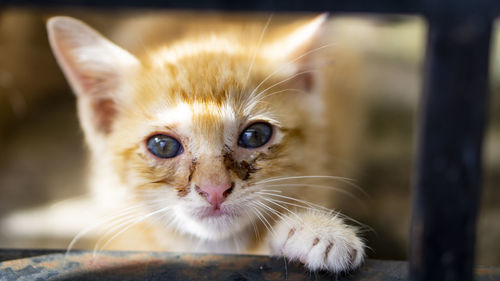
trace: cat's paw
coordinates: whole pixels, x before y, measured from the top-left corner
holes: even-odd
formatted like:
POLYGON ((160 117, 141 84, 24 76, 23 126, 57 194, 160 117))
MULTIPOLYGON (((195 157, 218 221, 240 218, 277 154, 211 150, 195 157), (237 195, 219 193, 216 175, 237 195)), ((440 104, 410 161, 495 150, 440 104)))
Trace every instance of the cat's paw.
POLYGON ((357 234, 355 229, 347 225, 340 219, 330 214, 314 213, 304 213, 299 215, 300 219, 296 217, 291 217, 278 223, 271 241, 271 250, 273 254, 283 256, 293 261, 300 261, 309 269, 313 271, 320 270, 325 270, 336 273, 349 271, 358 267, 362 264, 364 257, 364 244, 357 234))

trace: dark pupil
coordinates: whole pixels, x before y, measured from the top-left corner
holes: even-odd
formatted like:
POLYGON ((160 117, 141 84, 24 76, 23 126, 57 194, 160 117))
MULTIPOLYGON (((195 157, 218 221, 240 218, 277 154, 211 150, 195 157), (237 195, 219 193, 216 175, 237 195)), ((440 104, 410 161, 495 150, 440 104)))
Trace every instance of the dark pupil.
POLYGON ((182 152, 182 148, 179 142, 175 139, 171 137, 164 135, 156 135, 151 137, 148 141, 147 146, 149 151, 155 155, 161 158, 170 158, 176 156, 182 152))
POLYGON ((262 146, 268 142, 272 134, 272 130, 269 124, 263 123, 255 123, 243 131, 240 137, 239 141, 239 145, 243 147, 250 148, 254 148, 262 146))

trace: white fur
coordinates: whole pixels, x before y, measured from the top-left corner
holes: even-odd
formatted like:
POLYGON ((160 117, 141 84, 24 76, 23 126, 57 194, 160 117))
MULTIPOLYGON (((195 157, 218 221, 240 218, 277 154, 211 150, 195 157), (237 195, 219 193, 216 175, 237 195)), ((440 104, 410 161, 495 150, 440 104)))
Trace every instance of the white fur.
POLYGON ((330 213, 310 212, 298 213, 299 218, 291 216, 286 220, 281 220, 275 228, 275 235, 272 235, 270 243, 273 255, 282 255, 291 260, 301 261, 307 267, 311 270, 327 270, 335 272, 349 271, 360 266, 364 258, 364 244, 357 235, 355 229, 345 224, 341 219, 330 213))

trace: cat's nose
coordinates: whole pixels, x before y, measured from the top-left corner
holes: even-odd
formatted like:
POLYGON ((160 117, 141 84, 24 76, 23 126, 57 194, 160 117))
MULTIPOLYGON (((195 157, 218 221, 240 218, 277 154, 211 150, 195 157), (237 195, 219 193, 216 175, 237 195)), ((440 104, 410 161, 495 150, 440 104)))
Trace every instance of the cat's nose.
POLYGON ((232 191, 234 187, 234 182, 230 182, 232 183, 229 185, 219 185, 221 186, 207 185, 195 186, 195 190, 204 198, 215 208, 217 209, 219 208, 221 204, 232 191))

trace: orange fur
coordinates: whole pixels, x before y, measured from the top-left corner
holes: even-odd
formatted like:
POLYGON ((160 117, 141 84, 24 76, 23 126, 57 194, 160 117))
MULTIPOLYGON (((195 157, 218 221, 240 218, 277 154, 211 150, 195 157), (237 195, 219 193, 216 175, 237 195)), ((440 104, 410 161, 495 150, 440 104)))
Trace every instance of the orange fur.
MULTIPOLYGON (((263 195, 267 188, 280 190, 282 195, 326 205, 333 197, 332 190, 299 188, 301 183, 275 181, 274 177, 326 175, 327 128, 324 121, 324 99, 332 83, 316 73, 325 69, 318 63, 323 58, 315 55, 316 49, 326 48, 317 43, 317 35, 325 19, 324 15, 312 19, 303 20, 264 32, 266 27, 261 23, 251 25, 231 24, 219 26, 210 34, 192 33, 175 42, 155 47, 135 56, 114 45, 78 20, 62 17, 52 18, 48 24, 51 43, 57 58, 78 98, 80 120, 92 153, 92 189, 95 196, 116 202, 119 207, 140 203, 145 207, 137 213, 146 217, 165 208, 158 215, 158 221, 147 226, 141 219, 130 233, 147 232, 144 237, 155 237, 142 240, 121 235, 120 243, 114 243, 114 248, 126 248, 147 245, 153 249, 194 251, 247 252, 252 248, 263 249, 264 238, 258 241, 246 232, 256 221, 259 233, 273 220, 282 219, 297 202, 290 198, 273 197, 282 201, 269 202, 263 195), (273 127, 273 135, 266 145, 253 149, 238 146, 238 139, 242 131, 254 122, 266 122, 273 127), (160 159, 149 152, 145 142, 154 134, 166 134, 177 139, 185 150, 175 158, 160 159), (231 183, 231 192, 221 206, 222 216, 204 215, 211 206, 197 191, 202 185, 217 186, 231 183), (200 249, 190 246, 195 240, 200 242, 200 249), (276 185, 286 182, 290 187, 276 185), (262 212, 270 216, 266 221, 262 212)), ((346 239, 353 240, 352 267, 358 266, 362 256, 361 244, 350 228, 345 229, 346 239)), ((305 216, 317 218, 319 222, 311 225, 320 225, 329 220, 328 214, 305 216)), ((338 270, 336 264, 322 266, 338 270)), ((344 224, 337 222, 333 227, 344 224)))

